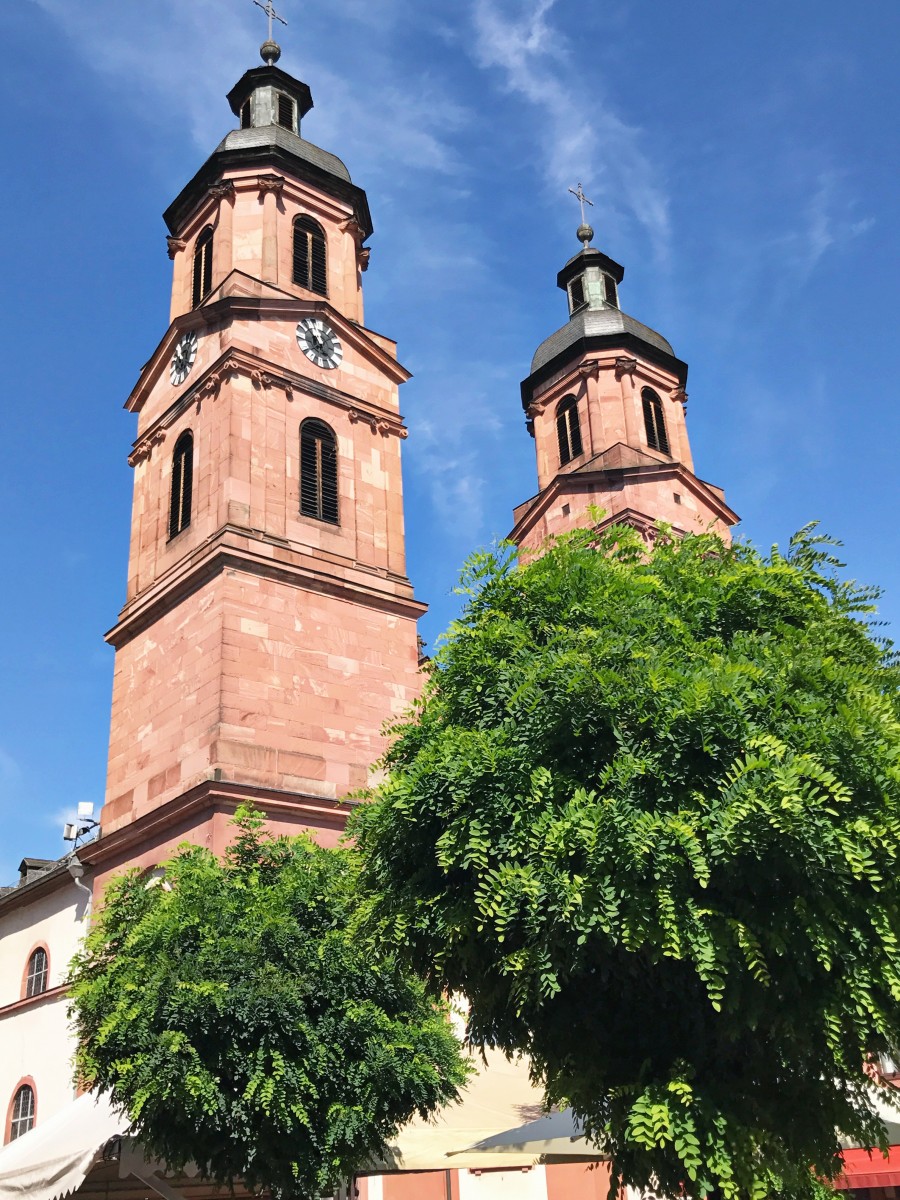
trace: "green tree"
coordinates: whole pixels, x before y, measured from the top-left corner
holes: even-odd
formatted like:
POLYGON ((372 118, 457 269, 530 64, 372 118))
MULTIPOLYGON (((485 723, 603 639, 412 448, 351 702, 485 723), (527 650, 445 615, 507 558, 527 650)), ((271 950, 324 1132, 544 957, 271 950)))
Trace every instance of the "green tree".
POLYGON ((836 1128, 870 1146, 886 1136, 872 1104, 865 1062, 900 1045, 900 737, 897 660, 866 624, 876 593, 843 581, 828 542, 808 529, 767 558, 743 544, 728 549, 715 536, 660 537, 650 553, 634 531, 620 527, 566 536, 522 566, 509 548, 472 557, 462 579, 467 605, 441 645, 419 708, 396 729, 385 781, 353 823, 371 895, 369 921, 440 989, 462 992, 469 1000, 473 1041, 528 1054, 551 1102, 570 1103, 613 1158, 616 1178, 672 1196, 808 1194, 838 1169, 836 1128))
POLYGON ((258 813, 242 809, 236 818, 237 835, 223 863, 203 848, 185 847, 166 866, 162 885, 133 871, 110 885, 101 914, 71 972, 72 1009, 78 1038, 77 1071, 83 1085, 106 1092, 126 1110, 146 1151, 178 1169, 193 1160, 206 1178, 227 1186, 238 1180, 280 1196, 316 1196, 328 1191, 382 1150, 401 1124, 454 1098, 466 1074, 445 1008, 427 995, 422 982, 387 954, 378 955, 348 932, 357 904, 357 868, 352 851, 322 849, 307 838, 272 838, 263 833, 258 813))

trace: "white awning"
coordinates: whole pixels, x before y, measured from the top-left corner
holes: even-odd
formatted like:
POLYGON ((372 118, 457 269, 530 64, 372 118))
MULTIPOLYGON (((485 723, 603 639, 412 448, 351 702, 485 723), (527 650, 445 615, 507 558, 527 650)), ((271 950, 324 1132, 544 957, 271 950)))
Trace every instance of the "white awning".
POLYGON ((547 1160, 581 1162, 601 1161, 607 1157, 587 1144, 569 1112, 543 1117, 543 1089, 531 1083, 526 1060, 508 1061, 500 1051, 487 1051, 485 1064, 479 1055, 474 1061, 478 1073, 471 1078, 458 1103, 442 1109, 432 1121, 414 1120, 400 1131, 384 1159, 361 1173, 372 1175, 419 1171, 528 1167, 547 1160))
POLYGON ((504 1155, 508 1163, 510 1156, 528 1154, 539 1156, 545 1161, 600 1161, 608 1158, 586 1139, 581 1123, 576 1119, 571 1109, 566 1108, 483 1139, 461 1151, 450 1152, 454 1162, 463 1154, 469 1155, 478 1154, 504 1155))
POLYGON ((0 1200, 19 1200, 27 1196, 29 1200, 60 1200, 79 1188, 108 1141, 127 1129, 127 1120, 114 1112, 107 1098, 84 1094, 60 1112, 0 1150, 0 1200))

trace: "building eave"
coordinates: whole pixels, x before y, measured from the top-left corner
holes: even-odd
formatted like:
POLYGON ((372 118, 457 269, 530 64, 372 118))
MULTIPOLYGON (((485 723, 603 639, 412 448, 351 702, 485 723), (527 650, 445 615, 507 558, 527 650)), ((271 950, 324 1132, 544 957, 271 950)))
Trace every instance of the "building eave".
POLYGON ((276 168, 317 188, 334 197, 347 203, 352 209, 365 239, 373 233, 373 225, 365 191, 352 183, 329 172, 277 145, 265 145, 215 151, 164 212, 163 218, 172 236, 178 235, 199 203, 207 196, 210 187, 219 181, 226 170, 245 167, 276 168))
POLYGON ((621 350, 649 361, 672 373, 681 388, 685 386, 688 374, 688 364, 634 334, 628 332, 583 337, 566 346, 561 352, 523 380, 520 386, 522 405, 526 413, 540 385, 573 363, 591 353, 621 350))

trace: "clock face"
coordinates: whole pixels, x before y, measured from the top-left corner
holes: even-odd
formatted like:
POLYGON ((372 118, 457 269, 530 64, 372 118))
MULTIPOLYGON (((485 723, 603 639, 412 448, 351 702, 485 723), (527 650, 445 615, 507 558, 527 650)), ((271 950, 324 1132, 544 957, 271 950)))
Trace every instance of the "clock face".
POLYGON ((170 379, 173 386, 179 386, 187 377, 191 370, 197 355, 198 337, 195 331, 189 331, 184 333, 177 343, 170 365, 170 379))
POLYGON ((343 349, 336 334, 327 323, 318 318, 305 318, 299 322, 296 332, 298 344, 309 359, 321 368, 335 369, 343 359, 343 349))

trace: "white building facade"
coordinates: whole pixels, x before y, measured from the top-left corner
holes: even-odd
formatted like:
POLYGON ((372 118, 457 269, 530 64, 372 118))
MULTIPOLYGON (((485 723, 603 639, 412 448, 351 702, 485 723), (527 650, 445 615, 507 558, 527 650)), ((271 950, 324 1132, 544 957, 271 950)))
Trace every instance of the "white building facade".
POLYGON ((19 883, 0 890, 0 1117, 2 1124, 2 1144, 9 1143, 66 1107, 76 1096, 72 1064, 73 1044, 69 1027, 65 982, 69 964, 84 935, 90 904, 89 878, 74 878, 68 863, 76 873, 82 869, 76 860, 50 861, 26 858, 21 864, 19 883))

